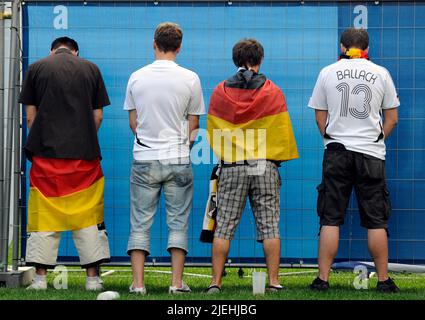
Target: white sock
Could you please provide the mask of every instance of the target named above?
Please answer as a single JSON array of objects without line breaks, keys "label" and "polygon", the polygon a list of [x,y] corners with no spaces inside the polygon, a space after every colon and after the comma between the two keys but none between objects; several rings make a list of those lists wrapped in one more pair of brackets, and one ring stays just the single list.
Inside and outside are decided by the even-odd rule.
[{"label": "white sock", "polygon": [[99,277],[98,276],[92,277],[87,276],[87,282],[97,282],[99,281]]},{"label": "white sock", "polygon": [[37,273],[34,277],[34,282],[46,282],[46,275],[38,275]]}]

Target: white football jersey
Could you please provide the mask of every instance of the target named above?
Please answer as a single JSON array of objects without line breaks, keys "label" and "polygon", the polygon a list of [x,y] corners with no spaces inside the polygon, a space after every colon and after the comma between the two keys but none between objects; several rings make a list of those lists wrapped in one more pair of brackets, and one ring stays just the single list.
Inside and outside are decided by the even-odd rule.
[{"label": "white football jersey", "polygon": [[392,78],[386,69],[366,59],[342,59],[322,69],[319,75],[308,107],[319,110],[328,110],[328,118],[324,138],[325,147],[328,143],[337,142],[343,144],[349,150],[370,155],[385,160],[385,152],[384,134],[382,124],[382,109],[397,108],[400,104]]}]

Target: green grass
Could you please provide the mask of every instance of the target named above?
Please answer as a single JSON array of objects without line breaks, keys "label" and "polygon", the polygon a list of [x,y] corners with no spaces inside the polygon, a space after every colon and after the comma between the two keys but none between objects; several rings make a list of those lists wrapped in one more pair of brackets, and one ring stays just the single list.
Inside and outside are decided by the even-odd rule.
[{"label": "green grass", "polygon": [[[170,280],[170,274],[157,272],[168,272],[170,268],[146,268],[146,287],[149,295],[143,296],[132,295],[128,293],[128,288],[131,282],[131,273],[128,268],[118,268],[107,267],[101,271],[116,270],[113,274],[103,277],[105,290],[119,291],[122,299],[131,300],[135,299],[152,300],[185,300],[189,299],[200,300],[207,299],[230,300],[274,299],[291,300],[297,299],[310,300],[330,299],[347,300],[381,300],[385,299],[398,300],[425,300],[425,275],[397,274],[391,275],[403,292],[396,294],[378,294],[374,289],[376,285],[376,278],[372,278],[369,282],[370,290],[355,290],[352,284],[355,275],[349,272],[331,273],[331,291],[324,293],[313,292],[306,288],[315,277],[315,273],[298,275],[283,275],[280,280],[287,289],[278,293],[268,293],[263,296],[252,296],[251,273],[253,269],[245,268],[245,278],[239,278],[237,274],[238,269],[227,269],[228,274],[223,280],[223,293],[215,295],[207,295],[201,292],[209,285],[209,278],[189,275],[185,275],[185,280],[192,289],[192,294],[170,296],[167,292]],[[53,288],[53,280],[56,275],[52,271],[49,275],[49,289],[44,292],[29,291],[23,288],[17,289],[0,288],[0,299],[12,299],[27,300],[40,299],[63,300],[91,300],[96,299],[98,293],[84,291],[85,275],[80,269],[70,268],[68,284],[68,290],[57,290]],[[206,275],[210,274],[210,268],[186,268],[185,272]],[[306,271],[298,269],[280,269],[283,273]]]}]

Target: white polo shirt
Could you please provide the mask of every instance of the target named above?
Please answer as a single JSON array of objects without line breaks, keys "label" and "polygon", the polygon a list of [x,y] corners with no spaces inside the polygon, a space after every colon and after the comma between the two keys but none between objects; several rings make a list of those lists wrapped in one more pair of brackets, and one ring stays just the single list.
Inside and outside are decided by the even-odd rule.
[{"label": "white polo shirt", "polygon": [[366,59],[343,59],[322,69],[319,75],[308,106],[318,110],[328,110],[328,117],[324,141],[325,147],[328,143],[335,142],[343,144],[349,150],[370,155],[384,160],[386,153],[382,123],[382,109],[391,109],[399,106],[400,104],[392,78],[386,69]]},{"label": "white polo shirt", "polygon": [[158,60],[140,69],[132,74],[128,82],[124,106],[124,110],[137,110],[137,123],[136,136],[134,142],[133,154],[135,160],[156,160],[188,157],[190,152],[189,147],[188,125],[187,116],[206,114],[200,80],[196,73],[177,65],[174,61],[166,60]]}]

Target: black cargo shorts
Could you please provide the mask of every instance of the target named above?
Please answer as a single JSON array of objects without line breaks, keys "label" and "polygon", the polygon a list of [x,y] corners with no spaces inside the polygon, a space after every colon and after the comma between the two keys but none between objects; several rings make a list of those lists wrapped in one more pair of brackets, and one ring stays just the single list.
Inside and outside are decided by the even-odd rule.
[{"label": "black cargo shorts", "polygon": [[391,208],[389,193],[386,183],[385,172],[385,161],[369,155],[347,150],[341,143],[329,143],[324,153],[323,164],[323,175],[321,184],[317,188],[318,192],[317,209],[321,226],[338,226],[343,225],[345,214],[353,187],[357,198],[361,221],[361,226],[370,229],[387,229]]}]

